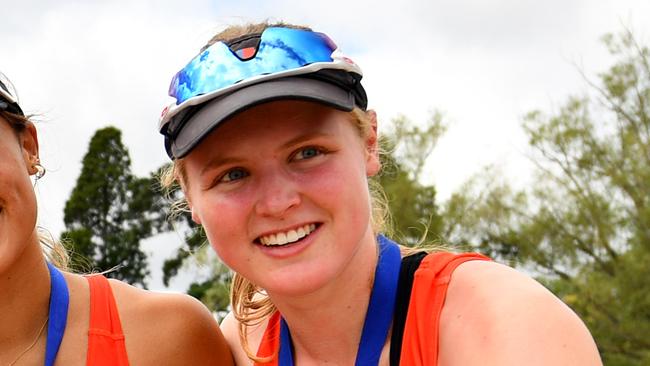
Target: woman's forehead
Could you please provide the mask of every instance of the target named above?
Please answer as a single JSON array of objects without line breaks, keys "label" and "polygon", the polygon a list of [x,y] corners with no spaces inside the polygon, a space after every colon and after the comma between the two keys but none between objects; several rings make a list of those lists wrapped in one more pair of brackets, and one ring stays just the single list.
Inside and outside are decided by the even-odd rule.
[{"label": "woman's forehead", "polygon": [[339,121],[348,121],[347,113],[317,103],[298,101],[278,101],[263,104],[249,109],[234,116],[215,129],[211,134],[224,139],[244,139],[254,137],[261,137],[280,134],[303,133],[310,131],[326,130],[335,127]]},{"label": "woman's forehead", "polygon": [[350,132],[357,136],[352,127],[348,113],[324,106],[314,105],[298,105],[278,102],[258,106],[240,114],[223,123],[214,130],[187,157],[210,154],[211,156],[218,155],[231,156],[234,152],[250,151],[262,146],[273,146],[277,148],[297,142],[320,136],[325,137],[341,137]]}]

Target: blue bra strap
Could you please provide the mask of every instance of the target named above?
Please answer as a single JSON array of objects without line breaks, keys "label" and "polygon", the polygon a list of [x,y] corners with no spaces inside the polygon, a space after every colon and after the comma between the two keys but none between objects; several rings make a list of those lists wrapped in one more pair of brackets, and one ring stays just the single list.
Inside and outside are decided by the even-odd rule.
[{"label": "blue bra strap", "polygon": [[47,341],[45,359],[45,366],[53,366],[66,328],[69,301],[69,294],[66,282],[61,272],[55,267],[48,262],[51,282],[49,310],[49,315]]}]

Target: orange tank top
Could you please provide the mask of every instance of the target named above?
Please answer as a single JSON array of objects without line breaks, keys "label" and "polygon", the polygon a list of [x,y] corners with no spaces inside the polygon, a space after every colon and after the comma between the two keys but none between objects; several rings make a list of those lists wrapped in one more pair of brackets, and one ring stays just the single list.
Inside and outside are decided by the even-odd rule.
[{"label": "orange tank top", "polygon": [[125,346],[125,341],[117,308],[113,294],[108,280],[103,275],[94,275],[85,277],[89,283],[90,293],[90,321],[88,333],[87,366],[128,366],[129,364]]},{"label": "orange tank top", "polygon": [[[490,260],[489,258],[477,253],[465,253],[457,254],[446,252],[430,253],[424,258],[415,272],[403,336],[401,351],[400,365],[411,366],[436,366],[438,361],[439,329],[440,315],[443,308],[447,290],[453,271],[462,263],[473,260]],[[257,353],[257,357],[273,357],[269,363],[255,363],[255,366],[277,366],[280,337],[280,314],[276,311],[270,318]]]},{"label": "orange tank top", "polygon": [[417,366],[436,366],[438,361],[440,315],[444,305],[447,290],[453,271],[462,263],[473,260],[491,260],[487,257],[476,253],[465,253],[457,254],[446,252],[428,254],[422,261],[414,276],[413,286],[408,309],[401,350],[400,365]]}]

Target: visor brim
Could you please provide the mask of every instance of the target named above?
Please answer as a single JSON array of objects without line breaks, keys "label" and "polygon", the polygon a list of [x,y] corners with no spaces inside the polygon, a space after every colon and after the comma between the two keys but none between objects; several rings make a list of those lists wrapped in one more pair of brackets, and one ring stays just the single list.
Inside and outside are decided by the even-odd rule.
[{"label": "visor brim", "polygon": [[173,140],[167,137],[165,143],[168,154],[174,159],[183,158],[219,125],[232,116],[257,105],[278,100],[303,100],[321,103],[343,111],[352,111],[355,106],[355,98],[353,92],[336,85],[321,80],[301,77],[291,77],[264,82],[249,86],[224,96],[216,98],[201,105],[200,109],[191,112],[191,116],[181,123],[180,130]]}]

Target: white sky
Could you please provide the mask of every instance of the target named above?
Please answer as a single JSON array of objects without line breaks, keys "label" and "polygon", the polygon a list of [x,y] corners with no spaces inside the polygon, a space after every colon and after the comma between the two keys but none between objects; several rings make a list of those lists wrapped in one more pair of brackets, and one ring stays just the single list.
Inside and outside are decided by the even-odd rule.
[{"label": "white sky", "polygon": [[[365,71],[364,81],[371,107],[378,111],[380,123],[386,124],[401,112],[416,122],[426,120],[434,108],[444,112],[450,127],[431,157],[427,169],[427,183],[434,183],[443,199],[485,164],[498,164],[511,179],[522,183],[529,172],[526,142],[519,126],[523,114],[533,109],[553,110],[570,94],[584,93],[586,88],[574,65],[578,64],[592,77],[612,63],[599,39],[604,33],[621,31],[623,23],[631,27],[643,43],[650,44],[650,0],[546,0],[471,0],[449,1],[424,0],[380,1],[375,0],[310,2],[285,1],[131,0],[71,0],[49,1],[25,0],[9,2],[2,7],[0,19],[0,69],[15,83],[24,111],[43,115],[39,127],[42,160],[49,173],[38,185],[39,222],[57,237],[63,229],[63,207],[77,179],[90,138],[96,130],[111,124],[122,130],[124,143],[129,147],[135,173],[143,176],[167,161],[156,127],[158,114],[169,100],[165,93],[171,76],[194,56],[207,39],[227,24],[268,18],[308,25],[331,36]],[[153,256],[151,288],[161,289],[159,265],[179,243],[177,234],[147,241],[146,250],[157,255]],[[183,290],[193,275],[188,273],[172,283],[172,289]]]}]

